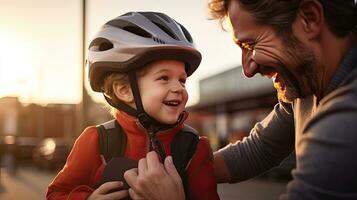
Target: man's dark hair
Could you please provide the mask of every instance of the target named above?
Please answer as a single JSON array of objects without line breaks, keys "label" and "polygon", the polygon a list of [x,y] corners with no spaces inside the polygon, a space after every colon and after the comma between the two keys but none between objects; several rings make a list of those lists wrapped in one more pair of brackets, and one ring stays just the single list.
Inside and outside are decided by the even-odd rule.
[{"label": "man's dark hair", "polygon": [[[249,12],[257,23],[262,24],[271,25],[278,34],[283,36],[291,33],[291,26],[295,18],[298,11],[301,0],[211,0],[209,3],[209,7],[211,15],[214,19],[223,19],[226,17],[228,8],[231,1],[237,1],[241,7]],[[356,31],[357,21],[357,7],[355,4],[354,0],[319,0],[324,8],[324,14],[329,26],[330,30],[338,36],[343,37],[352,31]]]},{"label": "man's dark hair", "polygon": [[357,6],[355,2],[355,0],[320,0],[323,6],[324,10],[325,17],[329,25],[330,30],[338,36],[343,37],[345,36],[352,31],[357,32]]}]

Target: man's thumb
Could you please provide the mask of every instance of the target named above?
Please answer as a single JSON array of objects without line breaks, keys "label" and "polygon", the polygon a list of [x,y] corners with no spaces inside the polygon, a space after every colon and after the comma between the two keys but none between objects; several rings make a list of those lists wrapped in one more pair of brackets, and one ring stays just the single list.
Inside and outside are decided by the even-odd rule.
[{"label": "man's thumb", "polygon": [[177,171],[173,162],[172,156],[167,156],[164,163],[165,168],[167,172],[175,181],[175,182],[179,183],[183,182],[182,181]]}]

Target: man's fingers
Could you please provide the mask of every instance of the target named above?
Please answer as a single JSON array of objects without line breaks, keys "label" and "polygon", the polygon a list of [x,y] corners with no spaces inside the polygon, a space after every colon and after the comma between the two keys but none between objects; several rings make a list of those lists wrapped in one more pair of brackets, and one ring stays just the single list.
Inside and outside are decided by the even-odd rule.
[{"label": "man's fingers", "polygon": [[129,194],[128,190],[120,190],[122,191],[118,191],[110,193],[105,195],[105,199],[122,199],[128,196]]},{"label": "man's fingers", "polygon": [[152,152],[147,153],[146,158],[147,162],[147,166],[149,170],[152,169],[154,169],[161,168],[162,164],[160,161],[158,156],[156,152],[154,151],[150,151]]},{"label": "man's fingers", "polygon": [[138,175],[138,169],[136,168],[132,168],[134,169],[127,170],[124,174],[124,178],[130,187],[133,187],[136,182]]},{"label": "man's fingers", "polygon": [[175,182],[181,184],[181,182],[182,182],[179,174],[176,169],[172,159],[172,156],[167,156],[164,162],[164,164],[165,168],[168,174],[173,178]]},{"label": "man's fingers", "polygon": [[143,158],[139,160],[138,165],[138,173],[140,174],[144,174],[147,170],[148,169],[147,162],[146,158]]},{"label": "man's fingers", "polygon": [[123,182],[119,181],[113,181],[111,182],[107,182],[103,184],[98,188],[98,192],[101,194],[105,194],[109,192],[110,190],[114,189],[118,189],[122,187],[123,186]]}]

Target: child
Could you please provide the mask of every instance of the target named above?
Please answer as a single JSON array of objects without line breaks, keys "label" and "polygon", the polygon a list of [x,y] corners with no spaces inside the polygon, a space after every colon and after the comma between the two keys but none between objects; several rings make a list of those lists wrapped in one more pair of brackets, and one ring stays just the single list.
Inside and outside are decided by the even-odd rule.
[{"label": "child", "polygon": [[[150,12],[131,12],[118,17],[106,23],[91,43],[89,49],[88,60],[90,85],[94,91],[103,92],[108,103],[115,108],[115,119],[122,128],[126,137],[125,157],[134,160],[138,160],[145,157],[147,152],[151,150],[157,150],[163,160],[166,155],[171,155],[173,150],[170,145],[176,134],[181,134],[187,114],[184,110],[188,97],[185,87],[185,81],[197,68],[201,60],[201,54],[194,48],[192,39],[188,31],[180,24],[165,14]],[[128,190],[109,192],[115,189],[119,189],[123,186],[123,182],[119,181],[106,182],[98,187],[106,163],[99,151],[98,132],[97,127],[88,127],[79,137],[76,141],[64,167],[58,174],[48,188],[47,199],[124,199],[128,194]],[[185,191],[188,199],[219,199],[216,189],[216,182],[213,167],[212,154],[208,141],[200,136],[195,150],[186,168],[187,181],[188,183]]]}]

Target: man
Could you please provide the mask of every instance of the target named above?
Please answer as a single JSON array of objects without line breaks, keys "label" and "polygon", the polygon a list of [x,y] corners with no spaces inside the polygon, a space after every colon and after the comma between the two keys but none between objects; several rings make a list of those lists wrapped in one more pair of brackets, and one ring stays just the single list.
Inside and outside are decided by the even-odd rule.
[{"label": "man", "polygon": [[[228,19],[235,43],[242,49],[242,64],[243,72],[248,78],[258,74],[271,78],[278,93],[279,102],[264,120],[256,124],[247,138],[234,144],[229,145],[215,153],[214,158],[216,176],[219,182],[237,182],[251,178],[277,165],[295,149],[297,166],[292,172],[293,180],[288,184],[286,192],[280,199],[357,199],[357,135],[357,7],[354,0],[214,0],[209,5],[214,18]],[[139,166],[138,174],[134,170],[126,172],[126,179],[132,187],[131,192],[135,198],[142,197],[146,199],[176,199],[168,196],[182,187],[179,179],[171,164],[170,159],[166,160],[164,166],[159,164],[156,154],[151,152],[144,161],[145,165]]]}]

